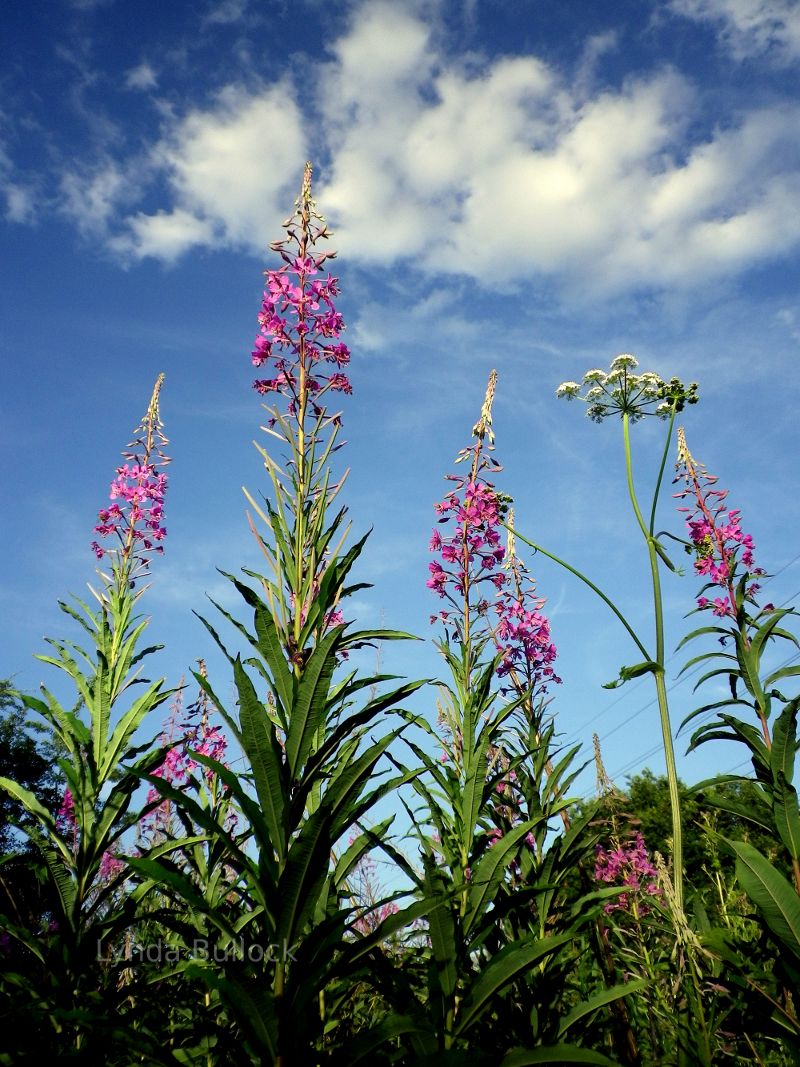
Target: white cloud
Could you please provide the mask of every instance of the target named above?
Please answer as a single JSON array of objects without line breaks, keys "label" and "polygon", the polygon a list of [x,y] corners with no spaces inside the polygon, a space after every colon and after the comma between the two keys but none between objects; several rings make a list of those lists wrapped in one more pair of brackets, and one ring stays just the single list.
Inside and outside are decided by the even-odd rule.
[{"label": "white cloud", "polygon": [[[664,69],[597,93],[590,68],[596,56],[616,43],[610,36],[589,43],[577,78],[569,78],[533,55],[493,60],[445,54],[435,37],[434,24],[414,15],[412,7],[377,1],[357,9],[350,27],[331,46],[329,59],[305,70],[304,88],[316,88],[315,152],[331,159],[315,191],[337,234],[337,247],[353,261],[384,266],[405,260],[422,273],[472,276],[491,290],[545,276],[587,293],[693,285],[796,250],[800,245],[800,218],[792,204],[800,191],[800,114],[790,106],[732,116],[727,126],[698,135],[700,111],[692,85],[678,73]],[[168,195],[160,210],[129,214],[111,241],[118,253],[173,259],[194,246],[264,249],[293,202],[311,134],[310,112],[302,113],[287,79],[253,90],[228,85],[211,106],[166,119],[164,133],[149,155],[150,172],[165,179]],[[133,181],[119,165],[101,167],[90,180],[65,179],[65,191],[74,217],[106,225],[128,194]],[[364,336],[376,333],[364,320]]]},{"label": "white cloud", "polygon": [[598,290],[694,284],[697,279],[724,275],[798,246],[800,226],[789,208],[800,178],[795,144],[800,127],[796,112],[753,113],[703,141],[687,144],[686,133],[694,107],[692,87],[675,72],[664,71],[592,97],[534,57],[504,58],[482,67],[437,53],[425,25],[407,12],[375,4],[334,51],[335,58],[322,79],[325,116],[332,143],[332,170],[319,198],[333,218],[342,251],[369,263],[389,263],[403,257],[432,272],[464,273],[494,288],[542,273]]},{"label": "white cloud", "polygon": [[120,206],[134,194],[135,184],[120,165],[109,159],[99,163],[93,172],[81,170],[69,171],[63,174],[60,182],[61,208],[75,223],[83,234],[88,236],[104,234],[110,221],[116,214]]},{"label": "white cloud", "polygon": [[242,19],[247,7],[247,0],[221,0],[221,2],[214,5],[205,16],[202,22],[206,25],[224,25],[236,23]]},{"label": "white cloud", "polygon": [[213,243],[214,230],[210,220],[200,218],[181,208],[176,208],[169,212],[160,211],[153,215],[139,213],[128,221],[128,233],[112,238],[110,244],[113,250],[123,254],[132,254],[138,259],[149,257],[160,259],[168,263],[174,263],[185,251],[198,246],[207,246]]},{"label": "white cloud", "polygon": [[126,88],[144,91],[156,88],[158,83],[156,74],[153,68],[146,60],[135,67],[127,71],[125,79]]},{"label": "white cloud", "polygon": [[781,64],[800,59],[800,6],[796,0],[670,0],[671,9],[678,14],[694,20],[708,22],[717,27],[722,41],[737,59],[759,56],[765,56]]},{"label": "white cloud", "polygon": [[0,198],[5,201],[4,218],[10,222],[22,224],[34,222],[36,201],[33,188],[19,180],[15,177],[13,164],[4,149],[0,145]]},{"label": "white cloud", "polygon": [[160,256],[172,260],[194,245],[211,243],[262,250],[272,237],[295,194],[294,188],[306,157],[300,114],[287,86],[281,83],[251,95],[236,87],[226,87],[210,110],[195,110],[176,123],[152,151],[153,168],[165,174],[172,191],[174,207],[148,215],[140,213],[127,220],[128,234],[115,238],[114,247],[119,251],[128,250],[139,256]]}]

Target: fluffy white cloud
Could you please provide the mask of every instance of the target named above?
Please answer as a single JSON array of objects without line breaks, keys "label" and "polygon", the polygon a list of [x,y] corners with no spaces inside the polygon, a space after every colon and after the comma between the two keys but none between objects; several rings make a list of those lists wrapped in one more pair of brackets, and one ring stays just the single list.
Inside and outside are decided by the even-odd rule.
[{"label": "fluffy white cloud", "polygon": [[472,275],[492,287],[544,273],[598,290],[684,284],[734,271],[798,246],[800,222],[789,207],[800,182],[797,142],[800,120],[793,109],[754,113],[703,141],[687,141],[687,130],[694,108],[692,87],[675,72],[665,71],[593,97],[532,56],[481,65],[444,56],[434,48],[429,29],[411,14],[374,4],[335,51],[335,59],[322,78],[324,112],[331,140],[332,170],[320,197],[333,218],[343,252],[369,262],[384,263],[407,257],[429,271]]},{"label": "fluffy white cloud", "polygon": [[795,0],[670,0],[670,7],[675,13],[699,21],[709,22],[717,27],[723,42],[737,59],[755,56],[765,56],[780,63],[788,63],[800,59],[800,4]]},{"label": "fluffy white cloud", "polygon": [[155,147],[150,161],[155,170],[165,175],[172,193],[173,208],[149,214],[138,213],[128,221],[128,234],[115,237],[114,246],[118,251],[129,251],[138,256],[163,256],[171,261],[194,244],[216,244],[261,250],[277,228],[295,194],[294,187],[306,156],[301,117],[287,85],[280,84],[253,94],[232,86],[221,92],[212,109],[194,111],[178,122]]},{"label": "fluffy white cloud", "polygon": [[[491,289],[520,283],[538,275],[596,291],[685,286],[738,271],[800,247],[800,217],[792,205],[800,191],[800,111],[789,106],[739,115],[727,126],[698,137],[693,120],[700,114],[690,82],[665,69],[601,92],[591,89],[591,76],[571,80],[533,55],[494,60],[446,54],[435,37],[433,24],[404,6],[379,1],[362,6],[323,62],[307,68],[304,85],[316,87],[315,153],[330,159],[316,193],[337,232],[337,246],[354,261],[379,265],[410,261],[422,272],[472,276]],[[261,249],[274,236],[295,195],[311,132],[309,112],[301,112],[288,79],[253,91],[229,85],[210,106],[170,120],[149,161],[153,171],[165,178],[169,196],[162,210],[130,215],[112,243],[120,253],[173,259],[196,244]],[[123,192],[112,167],[67,190],[88,219],[107,219]]]},{"label": "fluffy white cloud", "polygon": [[209,220],[200,218],[181,208],[176,208],[171,211],[160,211],[153,215],[139,213],[129,220],[127,233],[112,238],[109,243],[113,250],[123,254],[132,254],[137,258],[153,257],[171,263],[191,248],[213,244],[214,234],[213,226]]}]

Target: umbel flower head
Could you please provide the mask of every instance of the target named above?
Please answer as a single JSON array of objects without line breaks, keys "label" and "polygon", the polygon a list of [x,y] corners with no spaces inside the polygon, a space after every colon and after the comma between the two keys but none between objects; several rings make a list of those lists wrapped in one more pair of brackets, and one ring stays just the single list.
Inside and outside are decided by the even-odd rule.
[{"label": "umbel flower head", "polygon": [[126,462],[118,468],[109,493],[111,504],[100,510],[94,531],[101,538],[113,538],[117,543],[102,547],[97,540],[91,546],[97,558],[111,557],[113,570],[130,581],[149,568],[149,556],[154,553],[162,553],[166,530],[163,524],[167,476],[162,470],[170,461],[163,450],[168,443],[159,414],[159,397],[164,378],[163,372],[157,378],[145,417],[134,432],[134,438],[122,454]]},{"label": "umbel flower head", "polygon": [[628,415],[631,421],[637,421],[648,414],[667,419],[671,413],[683,410],[684,405],[698,402],[697,383],[691,383],[687,387],[675,376],[668,382],[652,371],[637,373],[638,361],[632,354],[620,354],[613,359],[608,370],[592,369],[584,374],[582,383],[564,382],[557,389],[556,396],[570,400],[579,399],[587,404],[586,414],[592,421],[599,422],[611,415]]}]

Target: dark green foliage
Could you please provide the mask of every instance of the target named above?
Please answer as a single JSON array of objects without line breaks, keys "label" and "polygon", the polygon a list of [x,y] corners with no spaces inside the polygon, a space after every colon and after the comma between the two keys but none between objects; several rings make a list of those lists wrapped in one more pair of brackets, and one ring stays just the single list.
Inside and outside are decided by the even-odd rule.
[{"label": "dark green foliage", "polygon": [[[30,720],[20,699],[16,696],[10,680],[0,680],[0,776],[13,779],[36,796],[49,812],[55,815],[61,802],[64,786],[57,763],[58,753],[47,732],[38,722]],[[0,856],[27,848],[29,842],[24,828],[32,825],[31,817],[19,800],[0,790]]]}]

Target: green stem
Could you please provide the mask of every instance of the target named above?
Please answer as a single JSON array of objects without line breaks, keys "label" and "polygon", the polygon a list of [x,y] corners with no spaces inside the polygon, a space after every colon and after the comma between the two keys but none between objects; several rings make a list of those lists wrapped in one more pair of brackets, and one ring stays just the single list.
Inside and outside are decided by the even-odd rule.
[{"label": "green stem", "polygon": [[660,495],[661,487],[668,457],[671,446],[675,417],[675,409],[673,405],[670,412],[668,429],[652,503],[649,528],[650,535],[654,536],[656,513],[658,500]]},{"label": "green stem", "polygon": [[[611,610],[622,624],[640,651],[645,660],[653,659],[621,612],[605,593],[588,578],[565,561],[524,536],[516,528],[512,531],[516,537],[535,550],[541,553],[567,570],[578,578],[598,595],[601,599]],[[506,529],[510,529],[505,523],[501,523]]]},{"label": "green stem", "polygon": [[651,535],[646,525],[636,496],[634,484],[631,457],[630,432],[630,422],[629,415],[626,410],[622,416],[625,453],[627,486],[632,507],[638,523],[645,539],[649,540]]},{"label": "green stem", "polygon": [[664,637],[663,606],[656,538],[652,532],[664,465],[663,458],[651,514],[651,524],[649,529],[645,524],[637,499],[634,485],[631,454],[629,415],[625,411],[622,415],[627,484],[633,510],[647,545],[650,563],[654,603],[656,654],[654,658],[657,668],[654,673],[664,749],[672,819],[672,835],[673,881],[677,906],[683,911],[683,883],[682,832],[679,788],[667,694],[664,673]]}]

